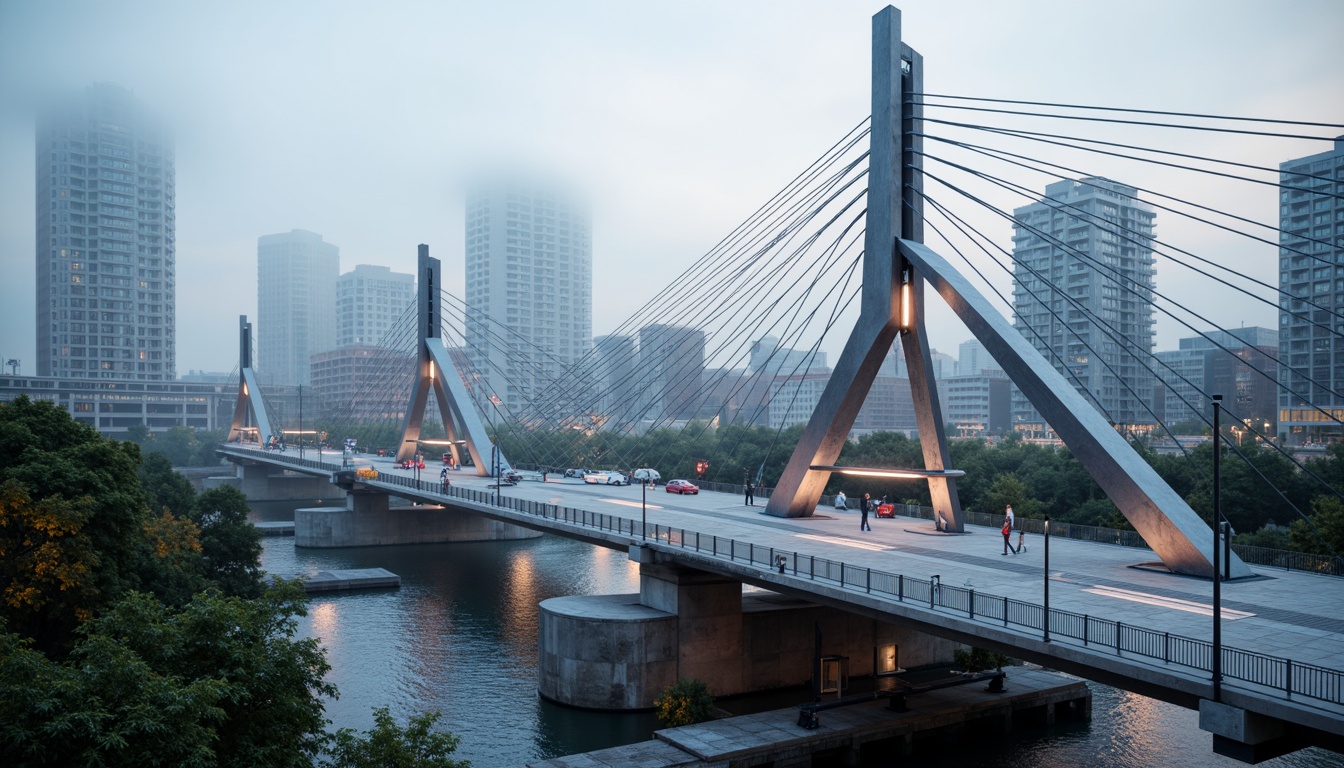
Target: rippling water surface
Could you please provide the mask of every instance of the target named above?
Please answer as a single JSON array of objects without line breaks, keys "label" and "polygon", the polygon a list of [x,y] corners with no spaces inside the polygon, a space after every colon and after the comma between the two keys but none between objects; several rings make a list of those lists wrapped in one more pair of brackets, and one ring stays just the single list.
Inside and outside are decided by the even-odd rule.
[{"label": "rippling water surface", "polygon": [[[402,576],[402,589],[314,597],[300,631],[321,638],[333,669],[328,678],[338,686],[341,697],[326,706],[333,727],[369,728],[374,706],[388,706],[400,722],[416,712],[438,709],[443,715],[440,724],[462,739],[456,756],[469,759],[475,768],[518,766],[528,761],[650,739],[657,722],[650,714],[617,715],[571,710],[541,700],[536,691],[538,602],[554,596],[638,592],[638,571],[624,553],[548,536],[519,542],[424,545],[327,550],[295,549],[292,538],[266,538],[263,564],[269,572],[288,577],[330,569],[384,567]],[[1243,765],[1210,753],[1210,736],[1198,729],[1198,713],[1093,683],[1093,722],[963,742],[900,762],[904,766],[928,767],[1050,768],[1080,765],[1191,768]],[[1260,765],[1299,768],[1339,767],[1344,756],[1311,749]]]}]

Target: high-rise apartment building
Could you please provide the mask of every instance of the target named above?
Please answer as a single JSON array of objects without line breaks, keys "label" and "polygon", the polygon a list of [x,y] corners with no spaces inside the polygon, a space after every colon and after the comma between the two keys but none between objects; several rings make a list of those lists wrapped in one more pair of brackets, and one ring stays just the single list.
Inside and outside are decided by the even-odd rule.
[{"label": "high-rise apartment building", "polygon": [[377,346],[394,327],[401,315],[415,300],[415,275],[393,272],[386,266],[357,265],[354,270],[340,275],[336,284],[337,316],[337,334],[336,343],[338,347],[365,346]]},{"label": "high-rise apartment building", "polygon": [[335,348],[337,338],[336,317],[337,313],[336,286],[339,273],[339,248],[323,241],[322,235],[297,229],[290,232],[263,236],[258,239],[258,259],[257,368],[264,381],[271,384],[304,385],[311,383],[311,359],[314,354]]},{"label": "high-rise apartment building", "polygon": [[175,378],[175,221],[174,154],[172,142],[151,120],[129,90],[99,82],[41,117],[36,135],[36,312],[38,376],[163,381]]},{"label": "high-rise apartment building", "polygon": [[465,335],[471,366],[489,382],[483,396],[499,398],[512,412],[544,415],[536,409],[559,412],[574,404],[553,390],[564,371],[585,356],[591,347],[592,280],[590,215],[586,207],[571,196],[548,186],[499,181],[478,186],[467,196],[465,249],[467,320]]},{"label": "high-rise apartment building", "polygon": [[[1136,198],[1137,189],[1102,178],[1086,178],[1078,181],[1064,180],[1047,185],[1043,200],[1014,210],[1014,327],[1110,421],[1125,428],[1154,422],[1148,406],[1156,383],[1151,372],[1154,326],[1151,301],[1154,288],[1154,260],[1152,250],[1154,215],[1152,208]],[[1049,428],[1022,394],[1014,391],[1013,427],[1027,433],[1045,433]]]},{"label": "high-rise apartment building", "polygon": [[1279,429],[1292,444],[1344,439],[1344,401],[1336,393],[1344,392],[1344,339],[1332,314],[1344,307],[1344,135],[1336,139],[1333,150],[1285,162],[1280,165],[1280,242],[1279,265],[1281,296],[1280,305]]}]

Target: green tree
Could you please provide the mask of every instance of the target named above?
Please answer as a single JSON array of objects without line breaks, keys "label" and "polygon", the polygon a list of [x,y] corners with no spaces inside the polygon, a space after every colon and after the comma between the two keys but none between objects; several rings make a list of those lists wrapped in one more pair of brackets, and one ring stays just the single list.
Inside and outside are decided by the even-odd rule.
[{"label": "green tree", "polygon": [[247,597],[257,596],[263,588],[260,560],[262,549],[260,532],[247,519],[249,510],[246,497],[236,488],[225,486],[204,491],[195,498],[193,522],[199,527],[205,577],[215,582],[225,594]]},{"label": "green tree", "polygon": [[144,454],[139,471],[140,484],[154,513],[159,513],[166,509],[177,517],[186,517],[193,511],[196,501],[196,494],[187,478],[174,471],[167,457],[157,452]]},{"label": "green tree", "polygon": [[[13,554],[25,553],[16,564],[3,555],[5,583],[0,584],[0,592],[41,598],[0,604],[0,615],[7,619],[11,629],[35,640],[37,648],[46,651],[69,646],[75,625],[129,589],[139,588],[143,561],[152,552],[145,528],[151,519],[138,478],[140,451],[136,444],[108,440],[53,405],[23,398],[0,405],[0,486],[6,490],[0,508],[0,549]],[[68,585],[52,591],[58,582]]]},{"label": "green tree", "polygon": [[437,731],[433,728],[441,717],[437,711],[413,716],[404,729],[398,726],[390,714],[387,707],[374,709],[375,726],[363,735],[347,727],[338,730],[334,736],[326,765],[330,768],[469,768],[469,761],[450,758],[459,743],[459,739],[446,731]]},{"label": "green tree", "polygon": [[1322,554],[1344,555],[1344,504],[1335,496],[1319,496],[1312,503],[1311,525],[1300,519],[1293,522],[1289,530],[1289,540],[1292,549],[1303,552]]},{"label": "green tree", "polygon": [[1030,496],[1024,483],[1013,472],[998,476],[984,495],[982,507],[978,510],[991,514],[1000,515],[1004,512],[1007,505],[1013,505],[1016,516],[1031,517],[1039,514],[1040,502]]},{"label": "green tree", "polygon": [[303,590],[298,582],[280,583],[255,601],[202,593],[181,609],[168,608],[149,595],[132,592],[80,628],[78,641],[66,661],[52,661],[14,634],[0,635],[0,757],[8,765],[240,765],[285,768],[309,768],[326,741],[322,696],[336,696],[335,688],[323,680],[329,668],[317,639],[296,639],[296,616],[303,614]]}]

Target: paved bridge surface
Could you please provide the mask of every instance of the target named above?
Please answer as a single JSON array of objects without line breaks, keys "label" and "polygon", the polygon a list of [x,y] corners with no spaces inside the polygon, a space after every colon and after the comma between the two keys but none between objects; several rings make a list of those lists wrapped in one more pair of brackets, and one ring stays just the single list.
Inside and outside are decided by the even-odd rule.
[{"label": "paved bridge surface", "polygon": [[[1044,540],[1029,535],[1024,553],[1005,556],[998,530],[972,526],[962,535],[939,535],[928,521],[914,518],[871,519],[872,531],[859,531],[859,513],[820,508],[812,518],[777,518],[745,505],[741,495],[703,491],[693,496],[667,494],[661,486],[649,491],[643,507],[641,486],[599,486],[552,475],[546,482],[530,479],[503,489],[497,503],[491,478],[451,471],[449,494],[440,494],[439,466],[426,467],[418,480],[389,460],[359,459],[380,472],[368,485],[414,501],[444,503],[550,533],[619,549],[645,546],[682,565],[738,578],[741,582],[892,621],[1193,708],[1212,695],[1209,642],[1212,635],[1211,583],[1146,567],[1157,560],[1149,550],[1056,538],[1050,539],[1049,641],[1044,634]],[[1223,584],[1223,703],[1344,738],[1344,602],[1344,582],[1337,577],[1253,567],[1256,577]],[[230,443],[220,449],[235,460],[254,461],[327,477],[341,469],[339,455],[320,462]]]}]

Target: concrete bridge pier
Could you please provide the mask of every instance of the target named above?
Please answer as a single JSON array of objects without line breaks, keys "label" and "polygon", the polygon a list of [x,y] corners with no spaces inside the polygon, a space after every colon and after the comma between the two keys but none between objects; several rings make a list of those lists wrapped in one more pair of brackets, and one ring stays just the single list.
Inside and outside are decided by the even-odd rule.
[{"label": "concrete bridge pier", "polygon": [[473,511],[449,506],[408,504],[399,500],[395,506],[390,495],[378,492],[352,491],[346,495],[344,506],[302,508],[294,510],[295,547],[330,548],[410,544],[515,540],[541,537],[541,532],[497,521]]},{"label": "concrete bridge pier", "polygon": [[682,677],[704,680],[713,695],[724,696],[811,684],[817,627],[823,632],[822,654],[841,662],[847,676],[865,677],[898,669],[949,661],[957,644],[895,625],[771,592],[743,592],[740,580],[674,564],[649,548],[632,544],[629,556],[640,565],[640,594],[551,598],[540,604],[539,693],[550,700],[580,708],[603,710],[650,710],[661,692]]},{"label": "concrete bridge pier", "polygon": [[229,483],[213,477],[207,487],[225,484],[234,485],[252,502],[282,501],[310,501],[318,502],[341,499],[342,490],[331,485],[325,477],[288,472],[282,468],[262,464],[236,463],[235,468],[235,482]]}]

